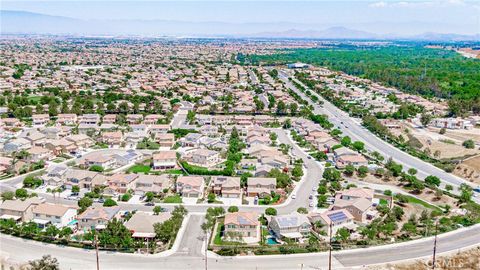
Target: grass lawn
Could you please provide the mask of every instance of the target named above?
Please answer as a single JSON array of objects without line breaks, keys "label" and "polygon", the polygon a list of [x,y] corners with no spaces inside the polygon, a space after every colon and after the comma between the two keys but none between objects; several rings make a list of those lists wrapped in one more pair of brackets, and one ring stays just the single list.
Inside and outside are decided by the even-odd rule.
[{"label": "grass lawn", "polygon": [[127,172],[132,173],[149,173],[151,169],[151,167],[147,165],[138,165],[138,164],[131,167],[127,170]]},{"label": "grass lawn", "polygon": [[382,205],[388,205],[388,201],[385,199],[380,199],[380,200],[379,204]]},{"label": "grass lawn", "polygon": [[165,197],[163,201],[163,203],[182,203],[183,201],[182,202],[182,197],[179,195],[173,195],[171,196]]},{"label": "grass lawn", "polygon": [[51,161],[55,162],[53,163],[60,163],[66,160],[64,159],[66,158],[59,157],[61,158],[57,158]]},{"label": "grass lawn", "polygon": [[176,174],[181,175],[185,173],[181,170],[179,169],[169,169],[171,170],[167,170],[166,173],[169,174]]},{"label": "grass lawn", "polygon": [[29,96],[28,99],[29,101],[40,102],[41,98],[41,96]]},{"label": "grass lawn", "polygon": [[426,202],[411,196],[407,196],[408,198],[409,203],[411,203],[418,204],[430,209],[435,210],[441,211],[443,210],[434,205],[430,204]]}]

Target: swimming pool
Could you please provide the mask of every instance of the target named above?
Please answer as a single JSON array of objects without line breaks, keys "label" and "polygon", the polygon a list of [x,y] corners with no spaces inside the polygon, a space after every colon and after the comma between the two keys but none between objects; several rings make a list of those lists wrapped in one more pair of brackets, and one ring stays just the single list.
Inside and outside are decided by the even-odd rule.
[{"label": "swimming pool", "polygon": [[275,245],[279,244],[275,238],[271,237],[269,238],[267,238],[267,244],[270,245]]}]

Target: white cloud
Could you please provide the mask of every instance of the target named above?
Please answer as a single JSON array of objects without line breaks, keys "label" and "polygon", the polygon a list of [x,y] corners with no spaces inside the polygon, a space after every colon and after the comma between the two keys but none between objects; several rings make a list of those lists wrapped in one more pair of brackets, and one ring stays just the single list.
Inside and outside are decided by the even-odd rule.
[{"label": "white cloud", "polygon": [[436,7],[440,6],[444,7],[459,6],[464,6],[467,4],[462,0],[438,0],[434,1],[387,1],[389,2],[384,1],[376,2],[369,5],[369,7],[376,8],[384,8],[388,7],[401,8],[411,8],[432,7]]},{"label": "white cloud", "polygon": [[383,1],[381,1],[379,2],[373,3],[369,5],[370,7],[377,8],[382,8],[387,6],[387,3]]}]

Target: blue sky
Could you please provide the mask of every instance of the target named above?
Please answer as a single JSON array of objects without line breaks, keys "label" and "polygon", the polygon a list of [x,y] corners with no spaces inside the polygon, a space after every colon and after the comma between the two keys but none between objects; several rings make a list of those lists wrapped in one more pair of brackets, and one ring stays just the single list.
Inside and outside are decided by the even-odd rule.
[{"label": "blue sky", "polygon": [[[72,0],[42,1],[35,0],[23,1],[1,0],[1,10],[19,10],[91,20],[100,19],[122,19],[149,20],[153,19],[181,21],[208,21],[238,23],[265,23],[290,22],[329,27],[334,26],[344,26],[364,30],[385,33],[393,32],[407,34],[429,30],[446,33],[452,32],[464,34],[480,33],[480,1],[441,0],[421,1],[327,1],[229,1],[153,1],[115,1],[111,0],[95,1],[76,1]],[[416,25],[423,25],[417,29]]]}]

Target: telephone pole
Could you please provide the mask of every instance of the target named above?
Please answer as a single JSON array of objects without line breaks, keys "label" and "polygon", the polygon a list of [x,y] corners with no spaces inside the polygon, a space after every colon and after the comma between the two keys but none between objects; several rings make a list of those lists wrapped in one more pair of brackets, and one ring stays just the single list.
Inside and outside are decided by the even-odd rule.
[{"label": "telephone pole", "polygon": [[205,270],[208,270],[208,258],[207,254],[208,248],[208,231],[206,231],[205,238]]},{"label": "telephone pole", "polygon": [[437,239],[438,223],[436,223],[435,228],[435,235],[434,242],[433,253],[432,268],[433,270],[435,269],[436,257],[436,251]]},{"label": "telephone pole", "polygon": [[330,221],[329,230],[329,265],[328,269],[331,270],[332,268],[332,262],[331,264],[332,256],[332,221]]},{"label": "telephone pole", "polygon": [[98,242],[98,238],[97,233],[95,233],[94,238],[95,242],[96,258],[96,268],[97,270],[101,269],[99,267],[99,253]]}]

